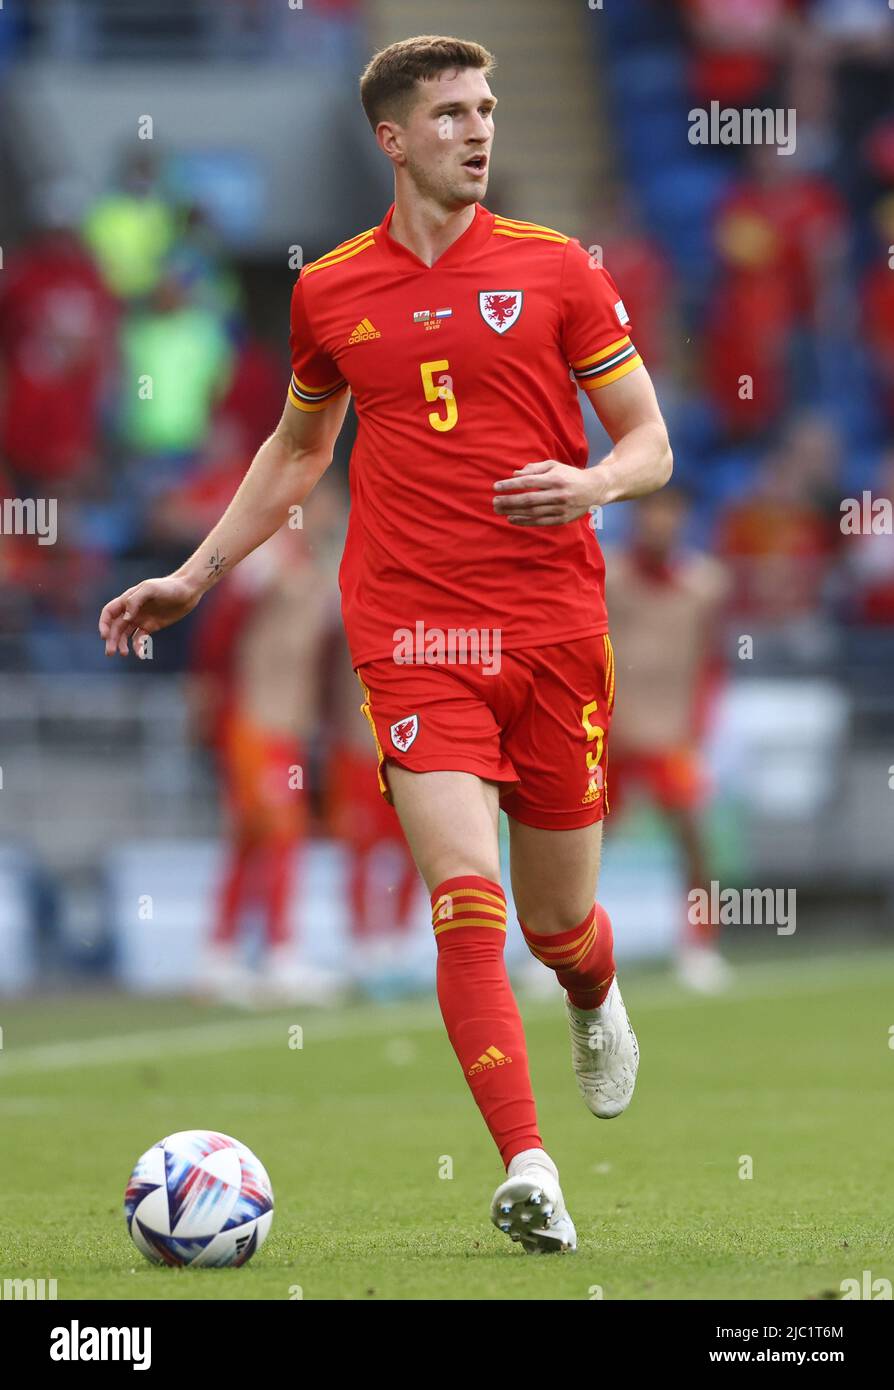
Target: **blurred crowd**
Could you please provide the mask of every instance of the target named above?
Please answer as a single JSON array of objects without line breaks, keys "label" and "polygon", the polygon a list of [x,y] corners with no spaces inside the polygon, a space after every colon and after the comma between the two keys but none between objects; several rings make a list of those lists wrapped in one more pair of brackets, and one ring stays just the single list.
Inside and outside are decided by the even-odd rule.
[{"label": "blurred crowd", "polygon": [[[731,613],[794,635],[812,623],[890,627],[894,618],[894,535],[841,535],[841,503],[845,497],[894,496],[894,102],[894,16],[886,4],[871,0],[633,0],[604,11],[605,25],[594,25],[613,102],[612,143],[622,190],[609,221],[597,207],[590,229],[623,293],[639,347],[659,386],[674,441],[677,473],[697,495],[693,535],[732,566]],[[691,112],[718,110],[794,112],[794,150],[781,154],[773,144],[698,144],[689,142]]]},{"label": "blurred crowd", "polygon": [[5,533],[0,539],[0,574],[5,595],[3,659],[5,669],[82,670],[98,666],[91,642],[99,596],[128,574],[178,563],[227,503],[253,453],[279,417],[284,397],[281,351],[260,339],[249,325],[240,283],[201,207],[177,201],[166,189],[164,163],[143,152],[126,157],[110,190],[79,216],[69,184],[60,180],[41,190],[32,210],[33,230],[26,242],[9,254],[0,286],[0,476],[5,497],[55,497],[59,515],[58,540],[53,546],[37,546],[31,536]]}]

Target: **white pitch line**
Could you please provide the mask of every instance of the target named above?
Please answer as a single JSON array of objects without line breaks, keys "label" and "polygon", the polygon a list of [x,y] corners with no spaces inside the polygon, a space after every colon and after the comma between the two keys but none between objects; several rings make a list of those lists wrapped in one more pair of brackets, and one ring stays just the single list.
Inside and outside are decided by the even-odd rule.
[{"label": "white pitch line", "polygon": [[232,1023],[205,1024],[180,1028],[116,1035],[77,1041],[31,1045],[11,1053],[8,1044],[0,1056],[0,1077],[25,1072],[45,1072],[136,1061],[148,1061],[173,1052],[205,1052],[223,1048],[251,1046],[270,1038],[271,1022],[237,1020]]},{"label": "white pitch line", "polygon": [[148,1062],[172,1056],[230,1051],[265,1046],[287,1047],[289,1040],[289,1028],[298,1021],[304,1029],[304,1040],[323,1041],[366,1034],[397,1033],[430,1029],[441,1021],[437,1012],[430,1005],[420,1019],[402,1014],[399,1022],[385,1013],[355,1020],[353,1027],[343,1018],[320,1016],[284,1018],[270,1016],[260,1019],[200,1024],[69,1042],[31,1045],[12,1053],[7,1046],[0,1054],[0,1082],[5,1076],[113,1065],[124,1062]]},{"label": "white pitch line", "polygon": [[[170,1057],[289,1045],[289,1029],[297,1022],[304,1028],[304,1045],[369,1036],[391,1036],[432,1031],[443,1027],[434,1002],[377,1007],[368,1005],[330,1015],[311,1012],[302,1019],[300,1010],[248,1020],[241,1019],[114,1035],[77,1041],[30,1045],[12,1052],[8,1046],[0,1052],[0,1082],[5,1077],[159,1060]],[[787,978],[779,979],[778,970],[763,966],[740,968],[733,988],[725,995],[706,997],[685,993],[668,977],[667,985],[652,981],[647,989],[638,993],[634,979],[629,990],[633,1013],[684,1008],[694,1011],[705,1005],[721,1005],[791,997],[806,993],[826,983],[840,983],[853,974],[864,975],[883,962],[894,972],[894,952],[870,956],[796,962],[782,967]],[[555,1001],[521,999],[523,1013],[532,1021],[555,1015],[561,995],[557,988]]]}]

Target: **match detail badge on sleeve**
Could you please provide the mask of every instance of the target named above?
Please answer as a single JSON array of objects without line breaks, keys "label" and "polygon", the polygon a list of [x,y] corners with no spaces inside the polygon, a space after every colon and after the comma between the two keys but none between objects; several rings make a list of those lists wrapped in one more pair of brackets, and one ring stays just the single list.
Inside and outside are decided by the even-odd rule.
[{"label": "match detail badge on sleeve", "polygon": [[416,739],[419,725],[418,716],[415,714],[390,725],[390,734],[393,745],[399,752],[406,752]]},{"label": "match detail badge on sleeve", "polygon": [[625,326],[629,321],[629,315],[622,300],[618,300],[614,307],[620,324]]}]

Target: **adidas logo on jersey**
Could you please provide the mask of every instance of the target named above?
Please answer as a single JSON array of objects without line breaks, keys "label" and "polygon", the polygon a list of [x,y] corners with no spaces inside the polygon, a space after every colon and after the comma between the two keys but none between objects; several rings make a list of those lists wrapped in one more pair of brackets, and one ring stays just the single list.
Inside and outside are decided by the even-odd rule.
[{"label": "adidas logo on jersey", "polygon": [[348,340],[348,345],[380,338],[381,334],[374,326],[367,317],[360,321],[352,332]]},{"label": "adidas logo on jersey", "polygon": [[467,1076],[471,1077],[485,1070],[511,1063],[512,1058],[503,1054],[496,1046],[492,1045],[468,1068]]}]

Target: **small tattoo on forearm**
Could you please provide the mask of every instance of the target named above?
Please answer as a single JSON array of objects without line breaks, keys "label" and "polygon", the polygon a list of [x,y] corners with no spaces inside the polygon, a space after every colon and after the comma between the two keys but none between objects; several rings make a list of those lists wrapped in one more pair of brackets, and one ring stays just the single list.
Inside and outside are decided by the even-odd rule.
[{"label": "small tattoo on forearm", "polygon": [[220,555],[219,550],[216,550],[210,559],[209,564],[209,571],[212,576],[219,577],[223,574],[226,564],[226,558]]}]

